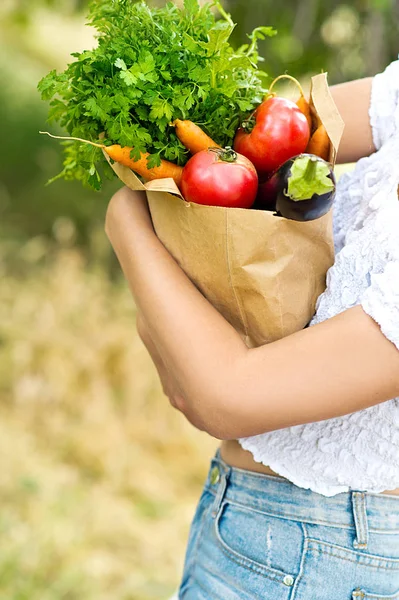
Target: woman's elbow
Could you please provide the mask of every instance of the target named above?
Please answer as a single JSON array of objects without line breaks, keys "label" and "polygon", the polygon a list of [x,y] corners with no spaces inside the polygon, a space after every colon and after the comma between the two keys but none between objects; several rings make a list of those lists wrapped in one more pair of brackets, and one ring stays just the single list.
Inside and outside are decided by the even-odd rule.
[{"label": "woman's elbow", "polygon": [[234,433],[230,415],[226,415],[224,411],[219,410],[215,403],[209,404],[204,402],[203,396],[199,401],[195,400],[191,397],[180,397],[174,399],[173,406],[179,410],[194,427],[209,434],[213,438],[221,440],[234,439]]},{"label": "woman's elbow", "polygon": [[258,419],[251,418],[250,414],[243,415],[231,409],[225,409],[211,414],[209,419],[204,428],[208,434],[217,439],[224,441],[254,436],[260,433],[265,433],[272,430],[266,426],[260,428]]},{"label": "woman's elbow", "polygon": [[248,407],[244,401],[238,402],[231,393],[218,394],[216,393],[208,395],[203,389],[200,393],[188,396],[185,400],[181,399],[179,410],[184,413],[187,419],[198,428],[207,432],[210,436],[220,440],[231,440],[251,435],[254,426]]}]

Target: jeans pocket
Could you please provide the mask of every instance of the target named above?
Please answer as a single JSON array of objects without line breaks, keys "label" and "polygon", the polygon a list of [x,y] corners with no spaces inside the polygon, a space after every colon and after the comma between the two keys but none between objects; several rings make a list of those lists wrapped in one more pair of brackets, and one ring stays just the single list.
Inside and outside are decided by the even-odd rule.
[{"label": "jeans pocket", "polygon": [[224,500],[215,521],[215,532],[217,541],[227,555],[238,564],[288,586],[292,586],[300,569],[304,538],[303,530],[300,522],[288,520]]},{"label": "jeans pocket", "polygon": [[381,594],[373,592],[373,593],[365,590],[361,588],[357,588],[352,595],[352,600],[399,600],[399,590],[398,590],[392,594]]}]

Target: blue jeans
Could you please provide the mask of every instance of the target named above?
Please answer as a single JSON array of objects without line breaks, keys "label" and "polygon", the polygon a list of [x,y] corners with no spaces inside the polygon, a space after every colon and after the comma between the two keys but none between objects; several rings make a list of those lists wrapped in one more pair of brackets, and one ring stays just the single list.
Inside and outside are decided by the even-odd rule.
[{"label": "blue jeans", "polygon": [[355,491],[327,497],[296,486],[283,478],[255,473],[227,466],[218,451],[211,464],[209,474],[191,528],[183,577],[179,593],[180,600],[399,600],[399,497]]}]

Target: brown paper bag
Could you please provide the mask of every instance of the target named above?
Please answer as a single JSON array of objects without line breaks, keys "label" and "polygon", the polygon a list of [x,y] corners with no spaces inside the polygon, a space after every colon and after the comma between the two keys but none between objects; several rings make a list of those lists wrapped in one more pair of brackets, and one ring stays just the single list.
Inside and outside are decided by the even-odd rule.
[{"label": "brown paper bag", "polygon": [[[211,207],[185,202],[172,179],[159,179],[143,185],[131,170],[114,162],[112,167],[120,179],[131,189],[146,191],[155,230],[161,241],[201,292],[232,325],[251,348],[279,339],[305,327],[314,314],[316,301],[325,288],[326,273],[334,260],[331,212],[319,219],[307,222],[298,222],[275,216],[272,212],[246,209]],[[334,164],[343,129],[343,122],[328,90],[326,73],[312,78],[311,103],[326,129],[331,142],[330,160]]]}]

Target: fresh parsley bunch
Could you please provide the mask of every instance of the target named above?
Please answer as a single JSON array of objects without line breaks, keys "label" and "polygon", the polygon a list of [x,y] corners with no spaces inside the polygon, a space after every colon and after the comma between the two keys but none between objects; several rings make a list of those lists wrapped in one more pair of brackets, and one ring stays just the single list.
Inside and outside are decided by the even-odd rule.
[{"label": "fresh parsley bunch", "polygon": [[[96,141],[100,135],[105,135],[103,142],[132,147],[132,157],[139,158],[140,152],[150,152],[148,167],[159,165],[161,157],[183,166],[188,160],[188,152],[177,138],[169,121],[176,119],[190,119],[203,128],[215,141],[224,146],[232,143],[238,125],[262,100],[265,94],[266,75],[257,66],[260,59],[257,48],[257,41],[275,33],[271,27],[258,27],[249,37],[249,43],[234,51],[229,41],[235,25],[218,0],[200,7],[198,0],[185,0],[182,9],[170,1],[163,8],[151,8],[144,1],[124,0],[91,0],[88,22],[98,30],[98,45],[94,50],[71,54],[75,59],[62,74],[52,71],[40,81],[38,88],[44,100],[50,100],[49,121],[59,123],[70,135]],[[101,176],[98,169],[103,164],[105,174],[112,173],[99,149],[75,142],[65,142],[64,170],[56,178],[77,179],[97,190],[101,188]],[[219,14],[217,19],[214,8]]]}]

